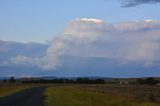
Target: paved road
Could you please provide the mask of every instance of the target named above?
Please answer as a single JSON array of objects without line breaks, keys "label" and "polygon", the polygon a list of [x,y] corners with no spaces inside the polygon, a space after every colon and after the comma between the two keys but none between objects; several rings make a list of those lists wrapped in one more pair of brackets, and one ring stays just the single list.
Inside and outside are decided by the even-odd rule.
[{"label": "paved road", "polygon": [[4,97],[6,98],[1,98],[0,101],[0,106],[44,106],[43,103],[44,105],[43,101],[44,97],[43,99],[43,93],[45,89],[45,87],[36,87],[28,89],[25,90],[10,96]]}]

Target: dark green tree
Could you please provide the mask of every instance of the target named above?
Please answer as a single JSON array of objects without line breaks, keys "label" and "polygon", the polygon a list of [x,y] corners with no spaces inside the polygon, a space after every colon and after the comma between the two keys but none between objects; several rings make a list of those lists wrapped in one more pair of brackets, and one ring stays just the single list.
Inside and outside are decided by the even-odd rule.
[{"label": "dark green tree", "polygon": [[137,79],[137,83],[141,84],[154,85],[158,84],[159,82],[159,81],[151,77],[144,79]]},{"label": "dark green tree", "polygon": [[153,85],[158,84],[159,81],[151,77],[149,79],[148,77],[145,81],[145,83],[149,85]]},{"label": "dark green tree", "polygon": [[11,83],[15,83],[16,81],[14,77],[12,77],[14,76],[10,77],[9,82]]}]

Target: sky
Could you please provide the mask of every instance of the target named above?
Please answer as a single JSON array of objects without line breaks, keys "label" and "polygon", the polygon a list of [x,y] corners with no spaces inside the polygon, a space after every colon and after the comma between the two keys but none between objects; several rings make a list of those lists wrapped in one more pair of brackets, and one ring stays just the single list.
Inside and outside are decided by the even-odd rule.
[{"label": "sky", "polygon": [[0,77],[5,76],[42,76],[46,75],[55,76],[92,76],[115,77],[148,77],[152,76],[156,77],[160,77],[160,24],[160,0],[76,0],[63,1],[61,0],[13,0],[0,0]]},{"label": "sky", "polygon": [[[160,11],[160,6],[158,0],[147,0],[148,1],[152,1],[151,3],[149,2],[145,3],[146,0],[140,0],[137,2],[137,0],[128,0],[129,1],[131,2],[131,6],[127,6],[127,0],[74,0],[65,1],[63,0],[8,0],[0,0],[0,40],[12,41],[23,42],[38,42],[45,43],[49,41],[63,31],[63,30],[71,20],[78,18],[91,18],[100,19],[106,22],[111,23],[123,22],[127,21],[144,20],[149,19],[156,20],[160,20],[160,14],[158,14],[159,9]],[[153,2],[156,1],[155,3]]]}]

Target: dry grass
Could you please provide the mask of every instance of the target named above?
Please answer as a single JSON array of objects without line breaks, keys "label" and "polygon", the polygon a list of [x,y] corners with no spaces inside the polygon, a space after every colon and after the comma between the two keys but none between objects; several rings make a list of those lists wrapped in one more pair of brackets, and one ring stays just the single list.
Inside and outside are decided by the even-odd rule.
[{"label": "dry grass", "polygon": [[0,97],[2,97],[7,96],[20,91],[24,89],[28,88],[28,86],[16,85],[9,85],[5,86],[0,86]]},{"label": "dry grass", "polygon": [[116,85],[109,84],[107,85],[84,85],[78,86],[82,89],[87,89],[91,90],[95,92],[100,92],[112,94],[122,96],[124,97],[135,98],[139,100],[144,101],[151,102],[160,103],[160,88],[159,86],[155,86],[139,85],[122,85],[114,84]]},{"label": "dry grass", "polygon": [[104,93],[90,91],[88,90],[78,88],[80,87],[66,86],[63,86],[59,87],[50,87],[47,89],[46,90],[45,94],[44,94],[46,98],[45,100],[46,106],[158,106],[160,105],[148,102],[144,102],[136,100],[123,97],[119,96],[112,95]]},{"label": "dry grass", "polygon": [[0,86],[0,98],[13,94],[25,89],[33,87],[42,86],[47,86],[44,84],[8,84],[6,85]]}]

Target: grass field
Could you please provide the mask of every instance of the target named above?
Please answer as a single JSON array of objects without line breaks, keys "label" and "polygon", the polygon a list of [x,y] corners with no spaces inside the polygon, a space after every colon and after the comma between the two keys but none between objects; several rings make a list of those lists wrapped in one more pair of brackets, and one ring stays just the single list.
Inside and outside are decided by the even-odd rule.
[{"label": "grass field", "polygon": [[129,98],[124,98],[126,97],[112,95],[105,93],[95,92],[87,90],[83,90],[77,87],[69,86],[63,86],[59,87],[51,87],[47,88],[45,94],[44,94],[46,98],[45,101],[46,106],[159,106],[159,104],[155,104],[147,102],[144,102],[137,100]]},{"label": "grass field", "polygon": [[127,85],[119,84],[105,84],[103,85],[79,85],[79,87],[83,90],[91,90],[95,92],[109,93],[109,94],[122,96],[125,97],[134,98],[138,99],[142,101],[152,102],[156,103],[160,103],[160,86],[156,86],[142,85],[137,85],[131,84],[133,85],[125,84]]}]

